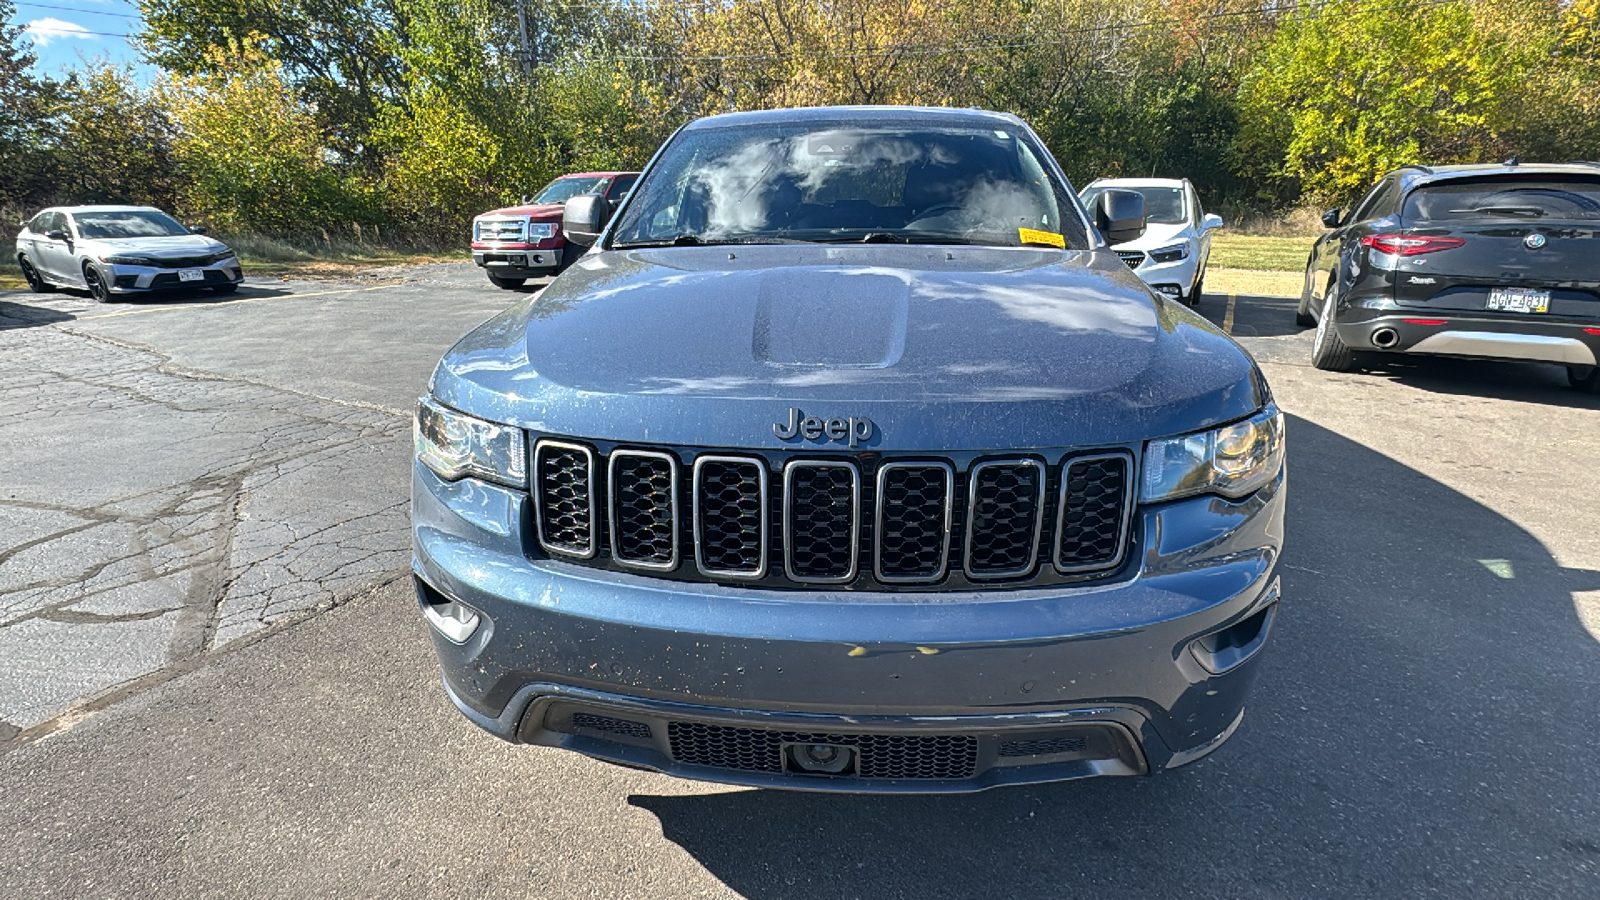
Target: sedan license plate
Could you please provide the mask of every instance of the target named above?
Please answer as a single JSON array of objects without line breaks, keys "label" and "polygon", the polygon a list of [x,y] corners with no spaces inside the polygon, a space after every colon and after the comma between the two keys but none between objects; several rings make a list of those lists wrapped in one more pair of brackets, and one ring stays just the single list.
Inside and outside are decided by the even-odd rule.
[{"label": "sedan license plate", "polygon": [[204,271],[199,269],[183,269],[178,271],[179,281],[182,282],[203,281],[205,277]]},{"label": "sedan license plate", "polygon": [[1487,310],[1523,313],[1548,313],[1550,292],[1545,290],[1511,287],[1499,287],[1490,290],[1486,305]]}]

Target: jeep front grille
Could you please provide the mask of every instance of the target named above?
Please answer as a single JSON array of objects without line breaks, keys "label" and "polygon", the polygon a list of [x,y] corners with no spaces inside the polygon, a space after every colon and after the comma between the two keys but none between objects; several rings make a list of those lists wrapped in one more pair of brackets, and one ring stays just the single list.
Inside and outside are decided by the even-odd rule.
[{"label": "jeep front grille", "polygon": [[654,569],[672,569],[678,562],[677,491],[676,461],[670,455],[653,451],[617,450],[610,453],[609,492],[611,500],[610,531],[612,556],[621,564]]},{"label": "jeep front grille", "polygon": [[768,532],[765,465],[759,460],[737,457],[707,456],[696,460],[694,474],[694,524],[696,559],[699,569],[706,574],[758,580],[766,574]]},{"label": "jeep front grille", "polygon": [[584,558],[592,558],[597,550],[593,481],[594,454],[585,446],[557,441],[541,441],[536,445],[533,470],[536,474],[533,493],[537,507],[540,543],[548,551]]},{"label": "jeep front grille", "polygon": [[1043,466],[1034,459],[983,463],[974,468],[969,487],[970,529],[967,542],[966,567],[969,577],[985,579],[1011,577],[1027,574],[1035,565],[1041,527],[1045,485]]},{"label": "jeep front grille", "polygon": [[1129,507],[1126,498],[1131,488],[1129,477],[1132,467],[1132,457],[1121,453],[1072,459],[1065,468],[1057,514],[1056,566],[1063,572],[1080,571],[1113,566],[1120,562],[1125,543]]},{"label": "jeep front grille", "polygon": [[785,566],[789,579],[800,582],[823,583],[847,583],[856,577],[859,540],[859,479],[855,465],[847,462],[819,461],[792,461],[785,468],[784,503]]},{"label": "jeep front grille", "polygon": [[934,581],[943,577],[948,567],[954,481],[953,469],[947,463],[887,463],[880,467],[878,476],[875,557],[875,577],[883,583]]},{"label": "jeep front grille", "polygon": [[727,455],[672,448],[593,447],[556,438],[535,441],[529,473],[538,543],[549,555],[600,566],[649,571],[672,579],[744,582],[777,588],[807,584],[916,589],[976,587],[1002,581],[1038,585],[1101,576],[1118,570],[1129,555],[1136,476],[1133,455],[1126,449],[1065,456],[1052,463],[1031,457],[942,460],[859,457],[812,458],[801,454]]}]

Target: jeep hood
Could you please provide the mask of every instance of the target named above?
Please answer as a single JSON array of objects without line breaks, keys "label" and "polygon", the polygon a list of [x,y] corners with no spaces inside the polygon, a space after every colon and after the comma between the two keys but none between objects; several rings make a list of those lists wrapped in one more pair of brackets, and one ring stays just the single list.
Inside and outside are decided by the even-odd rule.
[{"label": "jeep hood", "polygon": [[479,326],[441,359],[430,389],[441,402],[471,414],[541,432],[602,440],[719,447],[783,448],[771,426],[787,421],[791,406],[818,417],[871,417],[876,427],[866,446],[875,449],[974,450],[1126,444],[1221,423],[1253,413],[1268,397],[1252,359],[1233,341],[1186,308],[1152,295],[1112,252],[1015,248],[796,244],[592,252],[545,290]]}]

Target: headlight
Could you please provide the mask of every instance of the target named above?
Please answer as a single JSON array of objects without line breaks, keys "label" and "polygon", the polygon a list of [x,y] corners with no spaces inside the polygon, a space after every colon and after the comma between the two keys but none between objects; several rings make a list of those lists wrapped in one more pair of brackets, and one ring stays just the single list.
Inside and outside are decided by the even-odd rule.
[{"label": "headlight", "polygon": [[531,223],[528,227],[528,236],[530,241],[548,239],[554,236],[556,232],[556,223],[545,222],[543,223]]},{"label": "headlight", "polygon": [[417,459],[445,480],[473,477],[514,487],[526,486],[526,460],[525,439],[520,429],[489,422],[448,409],[425,397],[419,399],[414,424],[414,440]]},{"label": "headlight", "polygon": [[1201,493],[1215,493],[1232,498],[1241,498],[1259,489],[1276,477],[1283,464],[1285,435],[1283,417],[1276,407],[1271,404],[1249,419],[1209,431],[1148,442],[1143,455],[1141,502],[1159,502]]},{"label": "headlight", "polygon": [[1185,242],[1155,249],[1148,252],[1153,263],[1166,263],[1175,262],[1187,258],[1189,254],[1189,245]]},{"label": "headlight", "polygon": [[124,255],[115,255],[111,256],[102,257],[103,262],[119,265],[151,266],[155,265],[155,261],[150,257],[146,256]]}]

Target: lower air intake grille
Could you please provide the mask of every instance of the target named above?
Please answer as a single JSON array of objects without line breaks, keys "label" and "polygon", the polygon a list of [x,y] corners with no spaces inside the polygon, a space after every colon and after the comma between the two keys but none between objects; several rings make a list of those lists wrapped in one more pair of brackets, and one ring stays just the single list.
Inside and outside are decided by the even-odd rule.
[{"label": "lower air intake grille", "polygon": [[1080,736],[1049,739],[1011,740],[1001,742],[999,752],[1000,757],[1018,757],[1080,752],[1087,746],[1087,739]]},{"label": "lower air intake grille", "polygon": [[700,457],[695,466],[694,501],[697,561],[702,572],[757,579],[766,573],[766,507],[765,470],[763,464],[755,460],[727,457]]},{"label": "lower air intake grille", "polygon": [[785,469],[785,539],[787,575],[794,580],[804,582],[847,582],[855,577],[857,563],[859,482],[855,467],[848,463],[822,462],[794,462]]},{"label": "lower air intake grille", "polygon": [[1039,535],[1044,485],[1042,464],[1031,460],[982,463],[975,467],[971,478],[969,507],[970,517],[966,571],[973,578],[1009,577],[1033,570]]},{"label": "lower air intake grille", "polygon": [[548,550],[584,557],[593,556],[596,550],[593,482],[593,453],[585,446],[542,440],[535,448],[534,475],[539,513],[539,536],[542,545]]},{"label": "lower air intake grille", "polygon": [[1082,571],[1113,566],[1121,561],[1125,540],[1126,515],[1130,491],[1131,458],[1124,454],[1074,459],[1066,466],[1059,511],[1056,563],[1061,572]]},{"label": "lower air intake grille", "polygon": [[782,746],[787,743],[851,746],[858,748],[859,777],[891,779],[970,779],[977,769],[978,738],[961,735],[868,735],[784,732],[674,721],[667,724],[673,758],[681,763],[747,771],[784,772]]},{"label": "lower air intake grille", "polygon": [[650,739],[652,735],[648,724],[587,713],[575,713],[572,718],[572,725],[575,730],[584,730],[640,739]]}]

